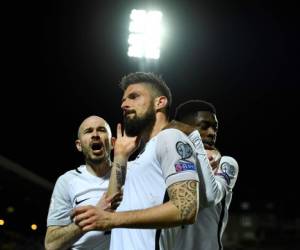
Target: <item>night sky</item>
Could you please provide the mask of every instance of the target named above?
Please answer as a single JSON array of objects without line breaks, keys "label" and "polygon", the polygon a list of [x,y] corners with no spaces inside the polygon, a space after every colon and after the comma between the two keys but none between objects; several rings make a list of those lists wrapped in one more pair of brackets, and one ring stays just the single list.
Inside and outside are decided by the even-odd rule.
[{"label": "night sky", "polygon": [[[173,110],[180,103],[189,99],[202,99],[212,102],[216,107],[220,126],[217,143],[222,154],[233,156],[239,162],[240,172],[234,192],[232,209],[238,209],[240,202],[250,201],[254,208],[273,201],[283,211],[293,211],[294,207],[291,203],[295,197],[299,149],[297,137],[298,131],[297,121],[299,102],[299,38],[296,31],[298,15],[296,8],[287,1],[276,4],[271,1],[177,1],[135,1],[76,1],[45,1],[21,1],[6,3],[4,9],[6,19],[2,24],[2,73],[0,105],[1,109],[1,133],[0,154],[54,183],[59,175],[82,164],[84,160],[76,150],[74,143],[78,126],[85,117],[94,114],[104,117],[111,125],[114,135],[117,122],[122,122],[120,103],[122,93],[118,86],[121,77],[128,73],[143,70],[161,74],[173,92]],[[132,8],[148,8],[163,10],[166,30],[163,41],[160,61],[144,62],[144,68],[138,60],[127,57],[127,43],[129,14]],[[23,189],[16,181],[11,189]],[[48,206],[48,196],[43,202]]]}]

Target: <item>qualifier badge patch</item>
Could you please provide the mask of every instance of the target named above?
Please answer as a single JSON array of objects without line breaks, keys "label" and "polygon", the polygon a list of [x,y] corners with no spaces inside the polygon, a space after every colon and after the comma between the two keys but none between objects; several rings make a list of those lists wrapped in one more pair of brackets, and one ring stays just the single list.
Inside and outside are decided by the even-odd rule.
[{"label": "qualifier badge patch", "polygon": [[181,141],[178,141],[176,144],[176,149],[177,153],[181,156],[181,159],[186,159],[192,156],[193,152],[192,148],[191,147],[188,143],[185,143]]}]

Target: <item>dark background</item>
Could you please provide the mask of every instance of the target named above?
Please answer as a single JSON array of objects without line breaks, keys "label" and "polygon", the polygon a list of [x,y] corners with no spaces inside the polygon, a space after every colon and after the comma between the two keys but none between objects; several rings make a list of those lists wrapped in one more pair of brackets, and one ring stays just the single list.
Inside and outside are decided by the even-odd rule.
[{"label": "dark background", "polygon": [[[117,84],[124,74],[142,70],[155,72],[163,76],[173,93],[173,108],[183,101],[194,98],[207,100],[215,104],[220,125],[217,144],[222,153],[236,158],[241,167],[231,206],[232,214],[261,214],[261,220],[267,214],[273,214],[275,222],[282,221],[288,225],[293,221],[299,221],[296,207],[297,197],[298,140],[299,74],[299,62],[298,13],[290,1],[281,2],[248,0],[242,1],[112,1],[46,1],[20,1],[3,4],[4,20],[2,30],[2,72],[0,105],[1,109],[1,123],[0,155],[18,164],[53,183],[59,175],[81,164],[83,159],[76,151],[74,143],[78,126],[85,117],[94,114],[102,116],[110,123],[114,134],[116,124],[121,121],[120,99],[122,94]],[[16,231],[26,234],[25,224],[31,221],[39,224],[38,234],[43,236],[51,191],[30,182],[6,170],[1,170],[1,191],[0,217],[12,219],[13,223],[7,222],[6,227],[9,232]],[[162,11],[166,31],[163,40],[160,60],[143,62],[127,57],[127,46],[129,15],[132,8],[158,9]],[[299,238],[299,223],[290,241]],[[7,213],[9,205],[16,209],[13,213]]]}]

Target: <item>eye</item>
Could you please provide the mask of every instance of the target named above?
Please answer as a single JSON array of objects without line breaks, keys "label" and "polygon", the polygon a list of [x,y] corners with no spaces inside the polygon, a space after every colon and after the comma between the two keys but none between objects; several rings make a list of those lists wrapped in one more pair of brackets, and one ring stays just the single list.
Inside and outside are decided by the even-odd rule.
[{"label": "eye", "polygon": [[106,133],[107,131],[105,127],[99,127],[97,130],[97,131]]},{"label": "eye", "polygon": [[199,128],[205,130],[209,128],[210,125],[209,122],[204,121],[202,122],[201,122],[199,127],[201,127]]},{"label": "eye", "polygon": [[84,130],[84,134],[87,134],[92,132],[94,130],[92,128],[88,128]]},{"label": "eye", "polygon": [[139,95],[136,93],[133,93],[129,94],[128,98],[133,100],[134,99],[138,97]]}]

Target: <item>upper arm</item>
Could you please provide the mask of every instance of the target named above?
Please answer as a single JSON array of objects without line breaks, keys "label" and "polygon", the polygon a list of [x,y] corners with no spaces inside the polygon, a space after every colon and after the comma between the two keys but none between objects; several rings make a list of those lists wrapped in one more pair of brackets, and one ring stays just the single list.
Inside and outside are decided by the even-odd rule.
[{"label": "upper arm", "polygon": [[197,165],[198,163],[195,150],[192,144],[186,135],[179,131],[174,129],[170,129],[163,132],[158,139],[160,139],[157,148],[157,157],[160,163],[165,180],[170,201],[179,209],[181,220],[185,223],[191,223],[195,220],[198,209],[198,182]]},{"label": "upper arm", "polygon": [[174,129],[168,129],[161,132],[158,139],[156,150],[156,155],[161,167],[163,176],[165,180],[167,187],[175,183],[180,181],[193,180],[198,181],[196,153],[194,147],[186,135],[179,131]]},{"label": "upper arm", "polygon": [[181,181],[173,184],[168,187],[168,194],[171,202],[179,209],[180,213],[180,217],[184,224],[185,223],[194,223],[198,210],[198,182],[194,180],[188,180],[186,181]]},{"label": "upper arm", "polygon": [[68,192],[70,187],[64,177],[65,176],[60,176],[62,177],[59,177],[55,185],[51,198],[47,219],[47,225],[50,226],[62,226],[70,224],[72,222],[70,218],[70,214],[73,208],[72,202],[70,196]]}]

